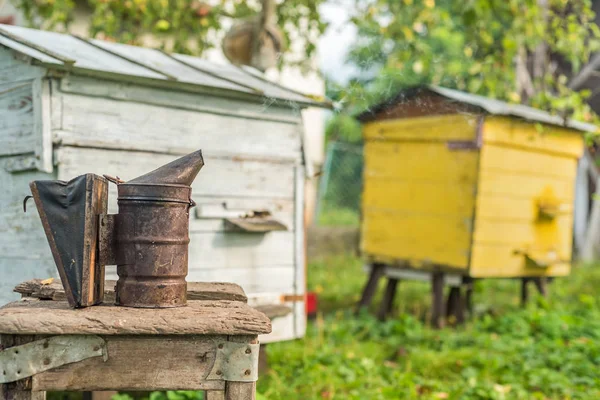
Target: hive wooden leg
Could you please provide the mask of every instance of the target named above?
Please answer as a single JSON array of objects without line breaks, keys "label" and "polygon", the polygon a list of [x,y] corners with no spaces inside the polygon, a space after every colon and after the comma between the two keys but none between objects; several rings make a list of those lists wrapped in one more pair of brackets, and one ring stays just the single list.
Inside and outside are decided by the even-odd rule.
[{"label": "hive wooden leg", "polygon": [[466,277],[463,280],[463,282],[465,287],[464,306],[464,311],[468,313],[470,317],[473,313],[473,308],[472,299],[474,287],[474,281],[472,278]]},{"label": "hive wooden leg", "polygon": [[368,307],[369,306],[376,291],[377,287],[379,281],[383,275],[384,271],[384,264],[378,263],[373,263],[371,266],[371,270],[369,278],[363,290],[363,292],[357,308],[357,311],[364,307]]},{"label": "hive wooden leg", "polygon": [[521,281],[521,307],[525,307],[528,301],[529,297],[529,293],[528,288],[529,278],[522,278]]},{"label": "hive wooden leg", "polygon": [[398,279],[393,278],[389,277],[388,280],[383,298],[379,308],[378,318],[383,321],[388,316],[391,311],[393,307],[393,303],[397,289]]},{"label": "hive wooden leg", "polygon": [[443,312],[444,304],[443,292],[444,280],[444,272],[434,272],[432,275],[432,318],[431,322],[433,327],[438,329],[443,328],[444,324]]},{"label": "hive wooden leg", "polygon": [[534,279],[534,283],[539,292],[543,297],[547,297],[548,292],[547,287],[547,278],[545,277],[539,277]]},{"label": "hive wooden leg", "polygon": [[451,287],[448,296],[446,307],[446,315],[448,318],[453,317],[453,323],[459,323],[459,314],[461,314],[461,307],[462,309],[461,302],[462,302],[461,298],[461,294],[460,287]]}]

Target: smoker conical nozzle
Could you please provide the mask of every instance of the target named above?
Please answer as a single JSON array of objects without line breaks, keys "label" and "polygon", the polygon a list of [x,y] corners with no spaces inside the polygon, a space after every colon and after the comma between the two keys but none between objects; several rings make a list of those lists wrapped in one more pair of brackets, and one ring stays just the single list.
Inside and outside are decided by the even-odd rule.
[{"label": "smoker conical nozzle", "polygon": [[175,160],[155,170],[145,174],[127,182],[128,183],[165,184],[176,184],[190,186],[205,163],[202,156],[202,150],[197,151]]}]

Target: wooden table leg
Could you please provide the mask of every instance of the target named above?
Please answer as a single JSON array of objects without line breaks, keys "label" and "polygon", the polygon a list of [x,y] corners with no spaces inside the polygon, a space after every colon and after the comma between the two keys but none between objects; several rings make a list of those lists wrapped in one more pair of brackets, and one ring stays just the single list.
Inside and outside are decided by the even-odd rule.
[{"label": "wooden table leg", "polygon": [[389,277],[388,280],[384,295],[379,309],[378,318],[383,321],[390,313],[393,307],[393,303],[397,289],[398,279],[393,278]]},{"label": "wooden table leg", "polygon": [[39,391],[33,392],[30,390],[21,390],[5,388],[10,385],[3,385],[2,390],[0,390],[0,400],[46,400],[46,391]]},{"label": "wooden table leg", "polygon": [[443,293],[444,279],[444,272],[433,272],[432,275],[432,284],[431,282],[432,290],[432,326],[439,329],[444,327],[444,323],[443,313],[444,303]]},{"label": "wooden table leg", "polygon": [[371,266],[371,270],[369,278],[363,290],[362,296],[357,307],[357,311],[364,307],[368,307],[369,306],[376,291],[378,283],[384,272],[385,265],[380,263],[373,263]]},{"label": "wooden table leg", "polygon": [[205,394],[205,400],[225,400],[225,391],[222,391],[212,390],[210,391],[206,391]]},{"label": "wooden table leg", "polygon": [[[5,384],[0,384],[0,400],[45,400],[46,396],[46,392],[44,391],[31,392],[31,379],[27,378],[18,381]],[[28,343],[35,340],[35,336],[31,335],[16,335],[0,334],[0,350]]]},{"label": "wooden table leg", "polygon": [[[225,394],[225,400],[256,400],[256,382],[226,382],[224,396]],[[230,336],[228,341],[243,343],[247,343],[254,344],[259,342],[256,336]]]}]

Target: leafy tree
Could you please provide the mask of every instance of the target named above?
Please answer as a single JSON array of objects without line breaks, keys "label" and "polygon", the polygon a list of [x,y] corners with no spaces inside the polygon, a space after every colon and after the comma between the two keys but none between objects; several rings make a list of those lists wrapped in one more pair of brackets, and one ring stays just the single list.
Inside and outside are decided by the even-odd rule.
[{"label": "leafy tree", "polygon": [[[230,22],[255,17],[260,9],[260,1],[226,0],[202,1],[198,0],[16,0],[17,6],[22,10],[32,26],[50,30],[68,31],[69,24],[73,19],[76,7],[89,9],[91,16],[90,36],[132,44],[139,44],[145,35],[150,34],[159,39],[161,48],[181,53],[199,55],[206,50],[220,43],[220,39]],[[325,0],[280,0],[276,6],[277,22],[288,43],[291,36],[305,39],[305,57],[300,60],[294,60],[284,54],[283,61],[289,64],[303,64],[314,55],[319,35],[325,30],[326,24],[321,21],[317,7]]]},{"label": "leafy tree", "polygon": [[465,0],[460,2],[449,0],[357,0],[357,7],[352,22],[358,29],[358,40],[349,55],[349,61],[360,67],[366,79],[363,85],[350,84],[345,90],[338,92],[338,99],[343,107],[350,110],[363,108],[394,93],[399,87],[423,83],[430,83],[467,91],[516,103],[521,103],[590,121],[596,118],[584,101],[589,92],[569,89],[569,77],[578,71],[600,47],[600,30],[594,21],[591,0]]}]

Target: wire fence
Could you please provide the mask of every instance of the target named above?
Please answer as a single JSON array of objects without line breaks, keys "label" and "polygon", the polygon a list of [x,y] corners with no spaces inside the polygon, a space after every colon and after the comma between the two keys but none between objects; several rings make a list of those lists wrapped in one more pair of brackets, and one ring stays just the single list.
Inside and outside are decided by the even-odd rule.
[{"label": "wire fence", "polygon": [[362,176],[363,162],[362,145],[350,144],[344,142],[335,141],[328,143],[325,161],[320,180],[317,200],[316,225],[359,225],[360,203],[362,188]]}]

